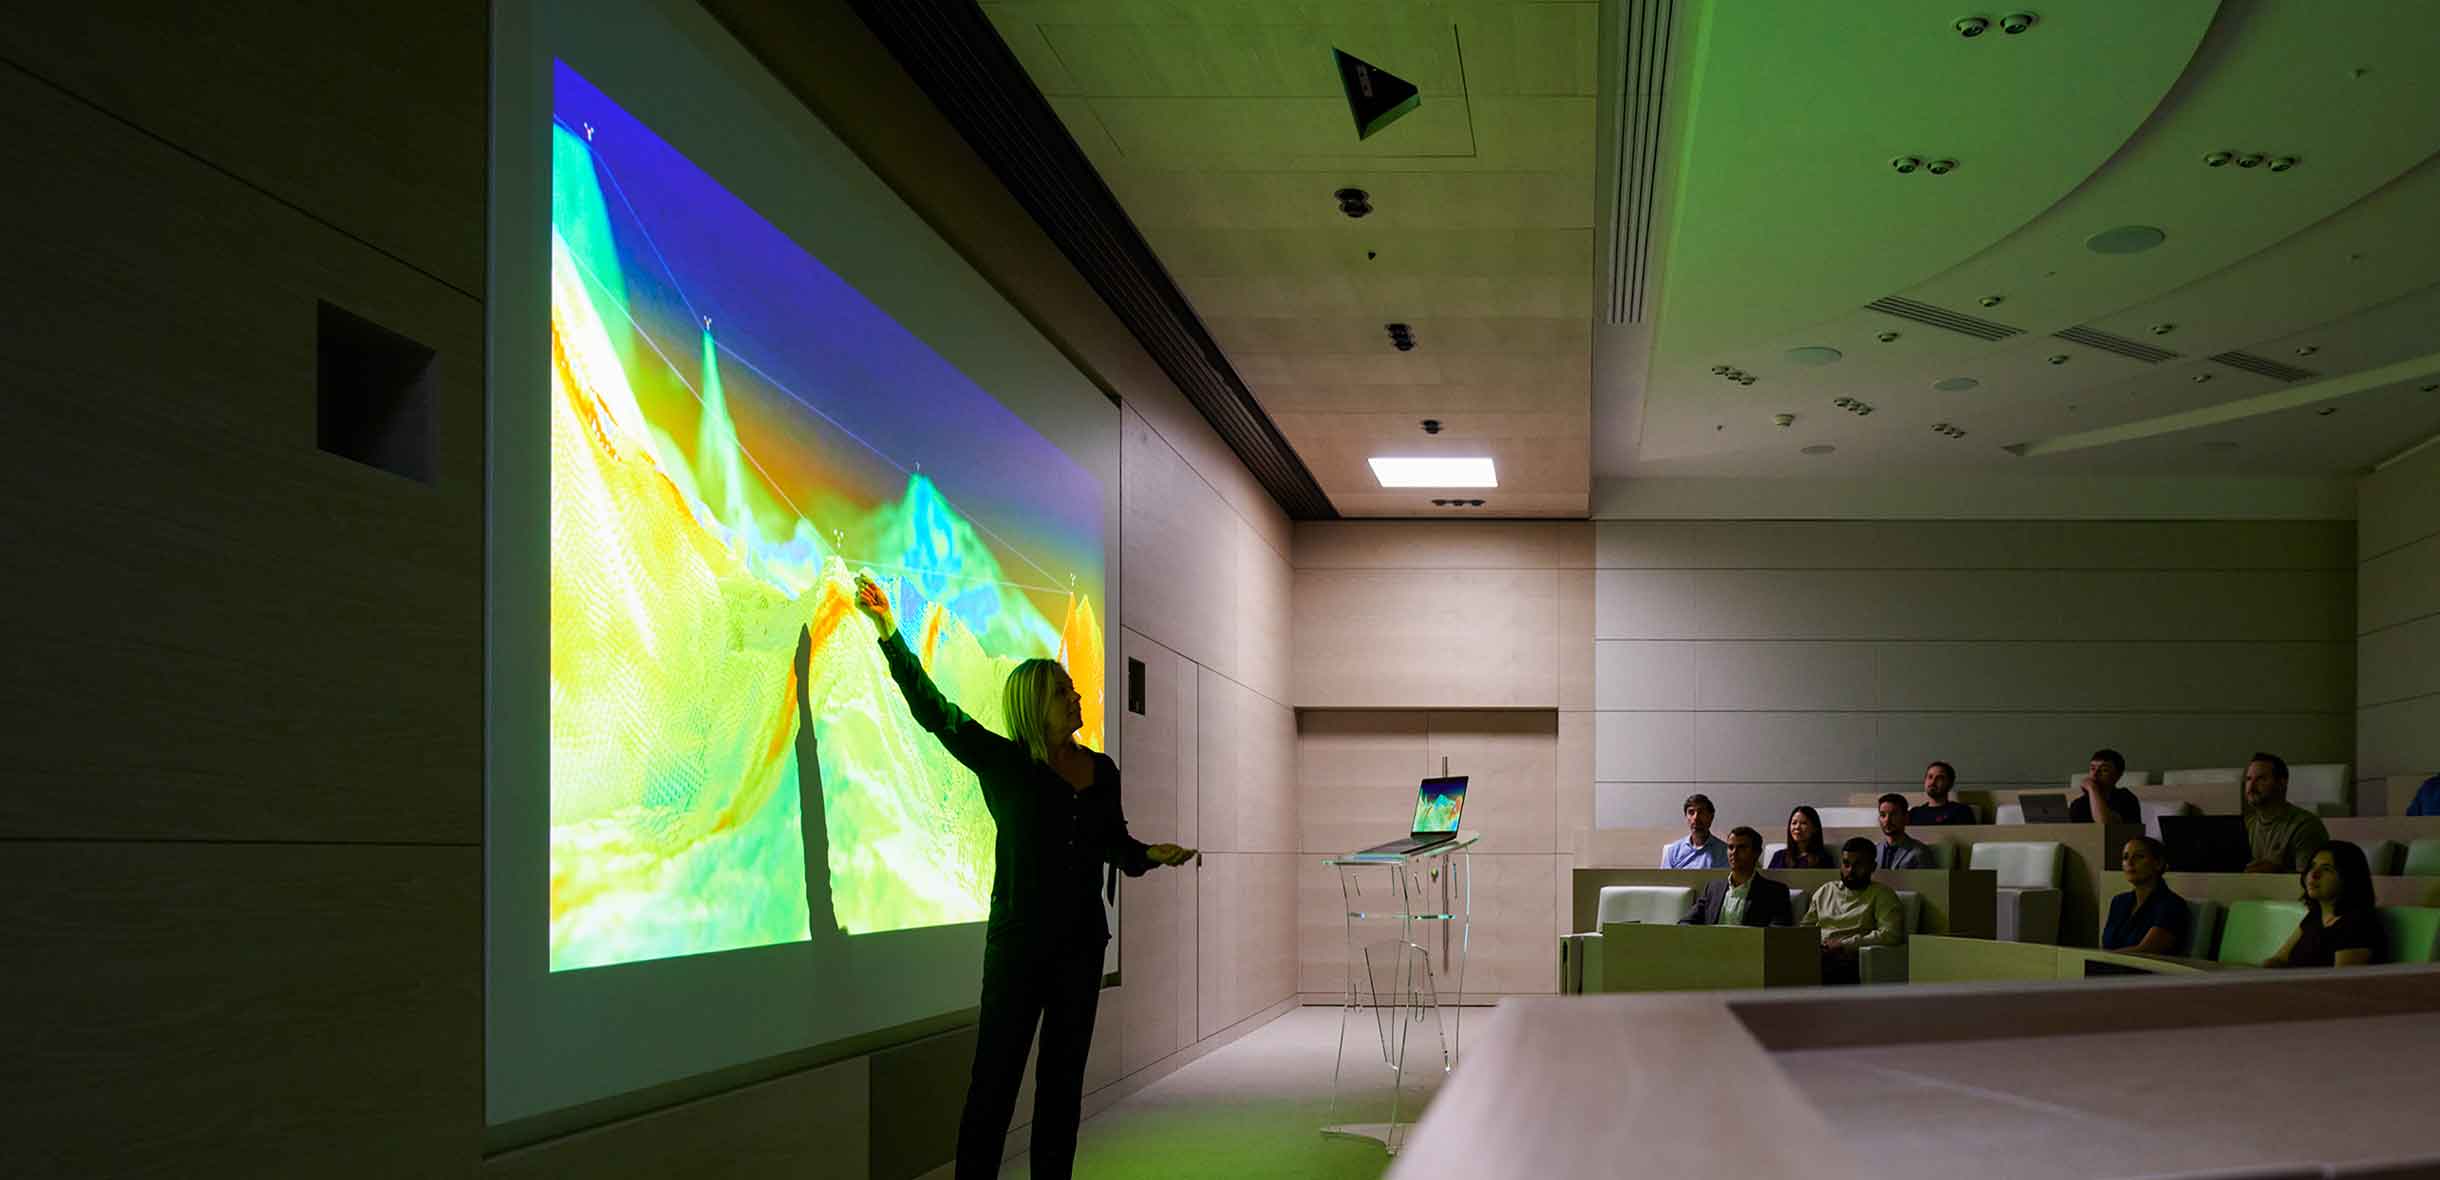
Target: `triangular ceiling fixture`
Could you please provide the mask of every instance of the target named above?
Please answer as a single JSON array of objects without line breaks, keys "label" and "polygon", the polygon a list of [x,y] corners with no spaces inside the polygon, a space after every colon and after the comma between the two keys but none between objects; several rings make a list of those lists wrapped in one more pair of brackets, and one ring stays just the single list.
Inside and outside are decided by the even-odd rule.
[{"label": "triangular ceiling fixture", "polygon": [[1333,53],[1360,140],[1368,138],[1420,105],[1420,96],[1416,85],[1334,47]]}]

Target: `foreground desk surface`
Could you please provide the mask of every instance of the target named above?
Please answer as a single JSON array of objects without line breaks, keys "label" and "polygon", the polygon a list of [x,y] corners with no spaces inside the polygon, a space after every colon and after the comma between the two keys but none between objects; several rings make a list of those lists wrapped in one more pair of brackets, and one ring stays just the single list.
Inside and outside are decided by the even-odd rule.
[{"label": "foreground desk surface", "polygon": [[[2386,966],[2348,971],[2247,972],[2049,983],[1506,999],[1393,1162],[1391,1180],[1455,1180],[1480,1177],[1785,1176],[1928,1180],[2088,1177],[2272,1175],[2263,1165],[2293,1164],[2318,1177],[2320,1165],[2414,1160],[2435,1170],[2384,1175],[2440,1175],[2440,1147],[2429,1131],[2429,1062],[2440,1058],[2440,969]],[[2348,1062],[2301,1087],[2287,1064],[2332,1054]]]}]

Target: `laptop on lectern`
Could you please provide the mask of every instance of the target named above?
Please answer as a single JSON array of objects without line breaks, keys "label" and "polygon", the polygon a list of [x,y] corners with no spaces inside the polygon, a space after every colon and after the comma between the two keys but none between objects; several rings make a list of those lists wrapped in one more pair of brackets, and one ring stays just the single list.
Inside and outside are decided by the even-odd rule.
[{"label": "laptop on lectern", "polygon": [[1468,780],[1467,776],[1425,778],[1420,784],[1412,829],[1409,837],[1380,844],[1351,855],[1359,857],[1401,857],[1454,839],[1457,834]]}]

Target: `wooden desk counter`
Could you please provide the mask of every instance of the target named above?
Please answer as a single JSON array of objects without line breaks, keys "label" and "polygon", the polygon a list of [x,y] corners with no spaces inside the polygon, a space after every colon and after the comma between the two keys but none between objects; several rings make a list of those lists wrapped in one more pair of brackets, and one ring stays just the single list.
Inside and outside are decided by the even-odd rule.
[{"label": "wooden desk counter", "polygon": [[[1923,909],[1921,924],[1924,932],[1988,938],[1996,934],[1995,874],[1988,870],[1937,870],[1877,870],[1873,880],[1920,896]],[[1725,877],[1725,870],[1577,867],[1572,874],[1570,931],[1594,931],[1600,888],[1611,885],[1675,885],[1699,891],[1709,881]],[[1765,870],[1760,875],[1809,892],[1838,877],[1835,870]]]},{"label": "wooden desk counter", "polygon": [[2088,948],[2067,947],[1926,935],[1913,940],[1909,956],[1909,977],[1911,983],[1948,983],[2006,980],[2081,980],[2093,974],[2087,964],[2105,964],[2104,973],[2191,974],[2219,971],[2225,967],[2215,961],[2171,956],[2141,955]]},{"label": "wooden desk counter", "polygon": [[[2124,785],[2143,802],[2184,802],[2203,814],[2236,814],[2242,807],[2242,784],[2236,781],[2199,783]],[[1973,805],[1990,815],[1998,805],[2017,803],[2023,794],[2064,794],[2071,806],[2079,792],[2063,785],[2050,787],[1993,788],[1957,787],[1951,799]],[[1846,797],[1848,805],[1873,807],[1882,792],[1853,792]],[[1919,790],[1897,792],[1907,797],[1910,808],[1929,801]]]},{"label": "wooden desk counter", "polygon": [[[2302,896],[2298,876],[2290,873],[2198,873],[2176,872],[2164,874],[2164,880],[2177,894],[2190,899],[2210,899],[2225,902],[2252,899],[2296,901]],[[2375,876],[2372,880],[2377,906],[2440,906],[2440,877]],[[2108,896],[2127,891],[2123,880]],[[2098,913],[2106,916],[2107,897]]]},{"label": "wooden desk counter", "polygon": [[[2038,983],[1512,998],[1501,1003],[1390,1165],[1389,1180],[1711,1175],[1943,1180],[1964,1166],[1980,1180],[2049,1180],[2054,1177],[2325,1175],[2324,1166],[2411,1161],[2425,1168],[2377,1175],[2430,1176],[2440,1163],[2425,1114],[2429,1062],[2440,1053],[2440,968],[2374,967],[2341,972],[2245,971]],[[2313,1086],[2297,1086],[2287,1070],[2260,1066],[2336,1051],[2348,1064]]]},{"label": "wooden desk counter", "polygon": [[[2143,832],[2138,825],[2071,823],[2011,825],[1929,825],[1909,827],[1909,835],[1926,843],[1949,846],[1949,864],[1970,866],[1969,847],[1976,843],[2007,842],[2057,842],[2065,846],[2059,939],[2061,946],[2098,946],[2100,927],[2098,899],[2121,870],[2120,853],[2126,840]],[[1834,848],[1851,836],[1864,836],[1878,844],[1883,837],[1877,829],[1833,828],[1825,832],[1824,845]]]}]

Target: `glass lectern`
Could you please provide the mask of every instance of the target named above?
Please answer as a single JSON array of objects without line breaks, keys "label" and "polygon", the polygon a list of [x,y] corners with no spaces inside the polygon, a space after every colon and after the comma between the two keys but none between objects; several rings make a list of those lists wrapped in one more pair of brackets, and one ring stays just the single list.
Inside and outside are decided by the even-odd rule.
[{"label": "glass lectern", "polygon": [[[1403,855],[1349,854],[1327,859],[1342,883],[1347,939],[1347,987],[1334,1072],[1331,1123],[1321,1129],[1325,1136],[1371,1139],[1395,1155],[1424,1096],[1409,1090],[1410,1070],[1450,1071],[1458,1060],[1470,903],[1470,849],[1480,838],[1480,832],[1461,832],[1455,839]],[[1376,1064],[1389,1070],[1391,1084],[1387,1122],[1342,1122],[1353,1100],[1351,1085],[1358,1087]],[[1358,1038],[1351,1057],[1350,1034]]]}]

